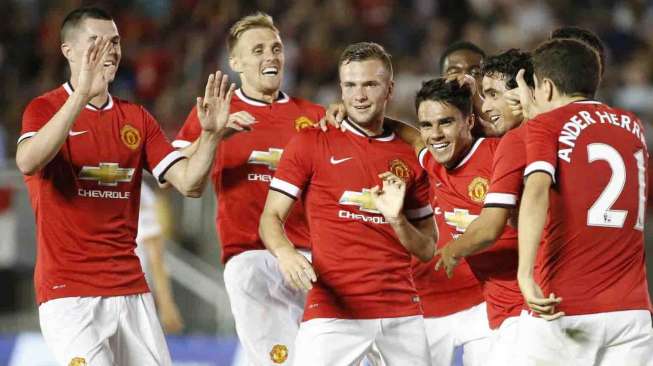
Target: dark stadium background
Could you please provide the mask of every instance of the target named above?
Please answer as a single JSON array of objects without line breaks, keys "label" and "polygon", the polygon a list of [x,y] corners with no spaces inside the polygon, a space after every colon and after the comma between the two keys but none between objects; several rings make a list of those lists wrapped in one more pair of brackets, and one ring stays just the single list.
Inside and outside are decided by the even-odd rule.
[{"label": "dark stadium background", "polygon": [[[608,65],[598,99],[637,112],[648,128],[648,141],[653,139],[653,51],[653,0],[616,1],[434,0],[312,0],[298,1],[264,0],[257,1],[229,0],[205,1],[191,0],[77,1],[1,0],[0,8],[0,365],[9,364],[13,345],[17,334],[38,331],[38,321],[32,286],[32,272],[35,250],[33,220],[22,182],[14,164],[15,142],[19,133],[22,110],[31,98],[62,83],[66,78],[65,61],[60,52],[59,27],[66,13],[79,5],[98,5],[110,11],[117,22],[122,39],[122,63],[111,93],[144,104],[159,121],[170,138],[176,133],[203,87],[206,75],[217,68],[227,71],[225,39],[228,28],[236,19],[259,9],[273,15],[285,43],[286,61],[284,91],[324,104],[338,99],[337,59],[344,46],[353,42],[367,40],[379,42],[394,56],[396,87],[390,115],[409,120],[414,118],[413,97],[422,80],[438,75],[439,56],[448,43],[462,39],[475,42],[491,54],[512,47],[529,49],[545,38],[552,29],[562,25],[579,25],[595,31],[605,42],[608,52]],[[186,323],[185,335],[221,335],[228,346],[233,348],[233,328],[222,286],[217,246],[215,242],[212,193],[208,191],[201,200],[183,200],[177,194],[164,193],[167,205],[162,211],[170,238],[170,265],[176,295]],[[649,257],[649,274],[653,272],[653,261]],[[649,254],[653,251],[653,240],[648,241]],[[188,267],[196,271],[187,275]]]}]

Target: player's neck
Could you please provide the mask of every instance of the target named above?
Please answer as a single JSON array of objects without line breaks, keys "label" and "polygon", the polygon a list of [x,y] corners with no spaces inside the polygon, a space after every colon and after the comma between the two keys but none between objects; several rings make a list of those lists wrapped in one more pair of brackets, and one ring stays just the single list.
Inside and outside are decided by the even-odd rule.
[{"label": "player's neck", "polygon": [[244,83],[241,87],[242,93],[248,98],[270,104],[274,102],[278,98],[279,94],[279,90],[275,90],[271,92],[267,92],[259,91],[245,84]]},{"label": "player's neck", "polygon": [[549,111],[552,110],[565,106],[571,103],[589,99],[585,96],[579,95],[561,95],[549,102],[548,109]]},{"label": "player's neck", "polygon": [[384,133],[383,123],[385,118],[382,115],[379,119],[371,121],[364,125],[358,123],[351,119],[348,120],[355,125],[369,136],[378,136]]},{"label": "player's neck", "polygon": [[[104,106],[106,103],[108,99],[109,95],[108,88],[107,88],[99,94],[88,101],[89,104],[96,107]],[[76,78],[72,78],[68,81],[73,91],[76,90],[77,85],[76,80]]]}]

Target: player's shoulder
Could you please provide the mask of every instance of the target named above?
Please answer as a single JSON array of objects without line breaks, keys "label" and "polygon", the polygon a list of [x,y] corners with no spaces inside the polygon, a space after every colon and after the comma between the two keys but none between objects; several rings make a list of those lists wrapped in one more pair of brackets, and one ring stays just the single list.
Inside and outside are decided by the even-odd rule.
[{"label": "player's shoulder", "polygon": [[316,103],[310,101],[306,99],[299,97],[292,96],[288,96],[289,100],[289,102],[294,104],[300,108],[302,110],[321,112],[322,112],[326,111],[324,107]]},{"label": "player's shoulder", "polygon": [[60,87],[50,90],[40,95],[35,97],[27,104],[26,109],[37,108],[57,108],[65,102],[68,96],[62,85]]}]

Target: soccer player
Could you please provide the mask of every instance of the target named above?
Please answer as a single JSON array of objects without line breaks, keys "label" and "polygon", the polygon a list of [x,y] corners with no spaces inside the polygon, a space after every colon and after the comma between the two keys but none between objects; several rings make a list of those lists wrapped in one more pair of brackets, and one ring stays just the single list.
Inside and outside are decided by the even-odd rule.
[{"label": "soccer player", "polygon": [[[647,152],[642,123],[634,114],[592,100],[600,79],[600,65],[596,52],[583,43],[569,39],[554,39],[542,44],[533,52],[535,117],[527,123],[527,155],[526,180],[519,214],[519,259],[518,280],[530,313],[523,312],[519,323],[520,341],[518,348],[527,362],[552,364],[605,365],[653,365],[653,330],[651,326],[651,306],[644,262],[643,231],[646,198]],[[536,253],[539,265],[535,271]],[[565,315],[551,322],[546,320]]]},{"label": "soccer player", "polygon": [[[462,258],[472,261],[472,268],[490,252],[486,249],[491,246],[490,251],[495,253],[491,259],[495,264],[493,276],[486,280],[485,292],[492,332],[488,363],[493,364],[508,364],[511,349],[515,344],[516,323],[523,301],[516,284],[517,254],[517,244],[514,236],[506,239],[507,232],[513,232],[516,225],[516,211],[517,199],[521,196],[523,171],[525,167],[525,128],[517,128],[521,125],[522,117],[513,115],[505,96],[508,91],[517,87],[516,76],[520,69],[526,70],[527,77],[532,80],[532,66],[529,54],[512,49],[500,54],[487,57],[483,60],[481,71],[483,75],[482,83],[483,109],[488,115],[498,131],[505,134],[492,154],[475,154],[476,159],[490,159],[484,164],[479,164],[479,172],[485,172],[491,177],[484,187],[484,200],[475,201],[469,212],[476,216],[462,234],[442,247],[439,252],[440,256],[436,268],[443,267],[447,272],[448,276],[452,276],[456,267]],[[503,287],[494,286],[496,275],[501,276],[501,281],[508,296],[495,296],[496,291]],[[498,327],[497,315],[503,319],[510,318]],[[481,275],[488,270],[481,268]],[[513,225],[507,227],[508,221]],[[467,164],[473,163],[472,158]],[[484,207],[479,211],[480,204]]]},{"label": "soccer player", "polygon": [[107,85],[113,80],[121,58],[120,37],[114,21],[106,12],[95,8],[80,8],[67,15],[61,27],[61,49],[68,62],[71,78],[60,87],[33,99],[25,109],[16,157],[17,166],[24,175],[36,220],[38,252],[34,277],[41,329],[46,342],[60,365],[67,365],[72,359],[84,359],[91,365],[171,365],[170,356],[156,315],[156,311],[137,257],[134,253],[142,170],[149,170],[159,182],[168,182],[186,196],[198,196],[203,188],[218,144],[227,127],[230,100],[233,89],[219,71],[209,77],[204,98],[196,98],[202,131],[195,153],[186,159],[170,145],[154,118],[141,106],[110,96]]},{"label": "soccer player", "polygon": [[[417,260],[413,261],[415,284],[418,290],[424,313],[427,336],[432,357],[432,364],[448,366],[453,364],[456,347],[464,347],[463,360],[464,365],[479,365],[484,362],[488,351],[490,329],[488,325],[487,313],[480,284],[464,260],[454,270],[455,274],[450,280],[443,272],[435,271],[436,258],[426,264]],[[473,75],[478,78],[481,60],[486,55],[479,47],[468,42],[460,42],[452,45],[444,52],[440,60],[440,66],[443,76],[453,79],[463,79],[465,75]],[[404,122],[397,130],[400,137],[414,146],[417,151],[421,151],[425,146],[419,134],[414,127],[407,127]],[[338,126],[347,114],[341,102],[330,106],[326,118],[331,125]],[[463,322],[468,326],[462,327],[458,325]],[[445,243],[444,238],[440,243]]]},{"label": "soccer player", "polygon": [[[458,41],[448,46],[440,57],[439,63],[441,75],[450,79],[458,79],[462,82],[462,78],[465,74],[473,77],[476,82],[476,86],[480,85],[482,80],[481,67],[481,63],[486,54],[481,48],[473,43],[466,41]],[[476,136],[490,137],[499,135],[490,121],[487,115],[482,111],[482,100],[479,89],[474,87],[474,112],[476,119],[473,129],[473,134]]]},{"label": "soccer player", "polygon": [[[393,89],[392,66],[389,56],[379,44],[363,42],[351,45],[341,55],[339,69],[342,98],[349,117],[343,124],[346,131],[342,132],[332,129],[326,132],[316,129],[300,134],[288,144],[272,183],[260,224],[261,236],[269,250],[276,256],[284,277],[298,288],[309,291],[303,321],[297,336],[295,365],[351,365],[357,363],[375,344],[386,365],[426,365],[430,363],[420,303],[411,275],[411,254],[423,260],[430,260],[434,251],[435,230],[429,203],[427,177],[419,166],[412,147],[396,137],[392,131],[384,128],[384,112]],[[313,253],[312,264],[296,251],[293,240],[284,233],[284,221],[299,197],[304,198],[310,224]]]},{"label": "soccer player", "polygon": [[[291,97],[280,90],[284,67],[284,51],[279,32],[269,15],[258,13],[240,19],[231,27],[228,39],[229,61],[231,68],[240,75],[241,87],[236,90],[232,103],[230,120],[248,123],[249,132],[232,135],[219,146],[212,175],[213,186],[218,200],[217,229],[222,249],[221,260],[225,266],[224,278],[239,338],[251,365],[291,364],[295,353],[293,346],[304,308],[305,294],[292,289],[284,280],[275,259],[265,248],[258,234],[258,220],[262,212],[270,182],[288,141],[301,130],[311,127],[325,114],[322,107],[302,99]],[[286,232],[303,254],[310,258],[310,238],[302,205],[297,205],[288,217]],[[173,144],[187,153],[196,147],[190,144],[200,136],[200,124],[193,109]]]}]

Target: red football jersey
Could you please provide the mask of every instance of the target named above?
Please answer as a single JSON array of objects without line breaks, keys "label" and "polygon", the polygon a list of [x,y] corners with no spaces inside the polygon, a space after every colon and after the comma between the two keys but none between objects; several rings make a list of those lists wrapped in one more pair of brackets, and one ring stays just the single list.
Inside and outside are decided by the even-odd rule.
[{"label": "red football jersey", "polygon": [[647,191],[646,186],[648,156],[642,123],[633,114],[593,101],[582,101],[570,104],[540,115],[527,123],[527,165],[525,175],[540,171],[550,174],[554,181],[550,194],[550,205],[548,219],[544,232],[545,245],[540,252],[540,284],[545,293],[553,292],[563,299],[558,308],[568,315],[573,315],[639,309],[651,309],[646,277],[643,230]]},{"label": "red football jersey", "polygon": [[[58,298],[76,296],[111,296],[141,293],[149,291],[138,258],[134,253],[139,211],[140,188],[143,168],[150,171],[160,182],[167,169],[183,157],[173,149],[153,117],[141,106],[109,96],[107,104],[99,109],[89,105],[81,111],[60,151],[45,167],[34,175],[25,177],[31,202],[35,213],[38,246],[35,273],[36,298],[39,303]],[[69,83],[32,100],[24,112],[20,142],[35,135],[63,105],[73,91]]]},{"label": "red football jersey", "polygon": [[[435,200],[435,207],[439,208],[441,215],[436,215],[440,238],[437,245],[442,246],[462,234],[471,223],[479,215],[488,191],[492,162],[499,140],[495,139],[481,138],[476,140],[468,153],[454,169],[448,169],[437,162],[428,149],[423,149],[419,156],[420,162],[428,173],[434,190]],[[487,303],[488,317],[491,329],[497,328],[506,317],[517,316],[521,310],[523,302],[516,278],[517,268],[517,231],[513,228],[507,225],[503,233],[492,246],[481,252],[466,258],[471,270],[482,285],[484,297]],[[425,277],[423,281],[440,279],[433,277]],[[433,282],[430,286],[438,286]]]},{"label": "red football jersey", "polygon": [[502,137],[494,155],[492,166],[492,174],[488,192],[484,202],[484,207],[492,207],[517,208],[523,189],[523,175],[526,164],[526,129],[523,125],[508,132]]},{"label": "red football jersey", "polygon": [[270,188],[294,198],[303,197],[308,215],[313,254],[312,263],[319,278],[307,298],[304,319],[325,318],[359,319],[410,316],[421,314],[419,300],[411,275],[411,254],[401,245],[394,231],[374,205],[369,189],[382,183],[377,175],[390,170],[408,182],[404,211],[409,220],[418,220],[431,217],[432,210],[428,201],[428,178],[418,163],[412,148],[389,132],[377,137],[369,137],[352,123],[343,122],[347,129],[345,133],[332,129],[325,133],[318,130],[307,131],[296,137],[288,144]]},{"label": "red football jersey", "polygon": [[[258,234],[258,226],[259,218],[263,210],[270,182],[287,143],[298,131],[315,126],[324,113],[323,107],[302,99],[290,97],[283,93],[279,93],[279,98],[271,104],[255,100],[244,95],[241,89],[237,89],[232,99],[230,113],[245,111],[254,116],[257,122],[249,132],[238,133],[221,142],[218,148],[212,174],[213,187],[218,198],[216,225],[222,248],[221,258],[223,263],[233,256],[248,250],[265,248]],[[286,234],[298,247],[310,249],[308,229],[302,205],[297,205],[287,219]],[[198,138],[202,130],[194,107],[173,144],[176,148],[182,148],[187,146]]]}]

